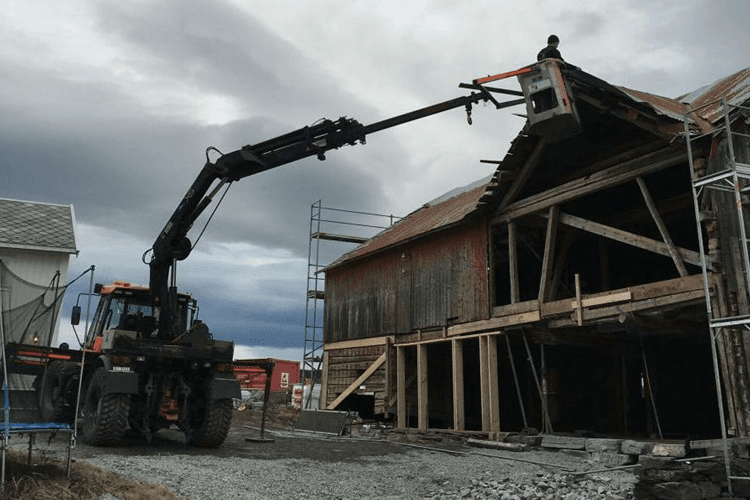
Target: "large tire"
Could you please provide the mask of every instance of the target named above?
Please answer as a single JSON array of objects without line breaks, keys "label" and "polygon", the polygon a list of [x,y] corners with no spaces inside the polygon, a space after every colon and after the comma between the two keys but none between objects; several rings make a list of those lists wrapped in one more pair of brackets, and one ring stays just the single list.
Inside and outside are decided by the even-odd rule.
[{"label": "large tire", "polygon": [[45,372],[37,381],[38,400],[40,415],[42,421],[70,423],[72,416],[71,411],[66,409],[65,404],[65,385],[64,366],[62,362],[56,361],[47,365]]},{"label": "large tire", "polygon": [[110,446],[118,444],[128,429],[128,418],[130,403],[130,394],[105,393],[105,384],[107,372],[104,367],[99,367],[95,371],[86,390],[81,406],[81,415],[82,437],[86,443],[97,446]]},{"label": "large tire", "polygon": [[203,448],[217,448],[223,443],[227,436],[231,424],[233,412],[233,403],[231,399],[220,399],[207,401],[205,411],[199,425],[191,430],[190,437],[190,444]]}]

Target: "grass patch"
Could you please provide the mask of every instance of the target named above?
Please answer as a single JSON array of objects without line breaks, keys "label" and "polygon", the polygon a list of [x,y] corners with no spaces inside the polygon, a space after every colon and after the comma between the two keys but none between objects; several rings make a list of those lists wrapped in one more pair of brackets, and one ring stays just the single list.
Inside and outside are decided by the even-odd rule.
[{"label": "grass patch", "polygon": [[71,478],[66,477],[66,462],[57,460],[47,460],[43,458],[33,460],[31,465],[27,464],[27,453],[9,451],[7,457],[5,491],[0,495],[0,499],[17,500],[97,500],[103,495],[108,493],[123,500],[184,500],[162,484],[142,483],[134,479],[96,467],[82,461],[78,461],[72,464]]}]

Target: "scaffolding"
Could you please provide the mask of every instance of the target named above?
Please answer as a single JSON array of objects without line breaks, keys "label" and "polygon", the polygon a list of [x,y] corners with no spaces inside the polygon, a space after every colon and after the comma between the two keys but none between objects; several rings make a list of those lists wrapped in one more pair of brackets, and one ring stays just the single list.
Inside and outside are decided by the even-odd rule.
[{"label": "scaffolding", "polygon": [[323,355],[323,311],[325,296],[325,268],[343,253],[352,249],[352,245],[358,245],[364,243],[377,233],[389,227],[400,218],[396,216],[326,207],[322,205],[321,199],[311,205],[306,294],[306,312],[304,328],[304,338],[302,372],[310,381],[311,389],[304,405],[306,409],[310,408],[314,386],[320,383]]},{"label": "scaffolding", "polygon": [[[747,208],[750,189],[750,136],[732,128],[732,117],[748,114],[750,108],[729,104],[725,98],[693,110],[684,117],[685,132],[692,183],[692,188],[703,275],[719,414],[728,487],[731,497],[733,480],[746,480],[750,478],[732,476],[727,424],[724,400],[722,394],[722,380],[718,354],[721,340],[726,333],[731,338],[732,332],[750,330],[750,254],[747,224],[750,215]],[[708,106],[715,106],[720,103],[723,113],[722,123],[709,133],[696,133],[690,126],[690,115]],[[710,137],[719,145],[710,162],[695,153],[701,149],[695,147],[696,143]],[[724,267],[726,283],[712,280],[709,272],[714,263]],[[712,303],[711,289],[720,302],[725,293],[734,298],[731,304]],[[746,377],[746,367],[740,366],[739,377]],[[732,349],[742,348],[741,343],[730,342]],[[724,392],[731,399],[729,387],[725,387]],[[744,354],[740,359],[745,362]]]}]

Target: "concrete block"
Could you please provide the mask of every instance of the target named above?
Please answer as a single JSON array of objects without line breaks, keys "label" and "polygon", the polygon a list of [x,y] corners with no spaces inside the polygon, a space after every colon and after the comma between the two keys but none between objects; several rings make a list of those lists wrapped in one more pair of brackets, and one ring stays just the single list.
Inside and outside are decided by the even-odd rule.
[{"label": "concrete block", "polygon": [[651,492],[654,497],[659,500],[701,500],[705,498],[700,488],[696,483],[684,482],[668,482],[654,485]]},{"label": "concrete block", "polygon": [[606,467],[616,467],[635,464],[638,460],[636,456],[609,452],[594,452],[590,454],[592,459]]},{"label": "concrete block", "polygon": [[525,444],[529,446],[540,446],[544,437],[540,435],[532,436],[513,434],[506,439],[507,442],[514,443],[520,443]]},{"label": "concrete block", "polygon": [[643,455],[638,458],[638,463],[645,469],[680,469],[684,467],[683,464],[677,463],[673,457],[663,457],[657,456]]},{"label": "concrete block", "polygon": [[625,440],[621,442],[621,447],[620,451],[624,454],[631,455],[644,455],[648,453],[653,449],[653,445],[649,443],[631,440]]},{"label": "concrete block", "polygon": [[687,453],[687,447],[685,443],[657,443],[653,448],[651,452],[653,456],[669,457],[680,458],[684,458]]},{"label": "concrete block", "polygon": [[702,494],[704,499],[711,499],[718,498],[721,494],[721,487],[717,484],[709,482],[701,482],[697,484]]},{"label": "concrete block", "polygon": [[588,438],[585,443],[585,450],[591,453],[619,453],[620,451],[622,440],[616,439]]},{"label": "concrete block", "polygon": [[584,460],[588,460],[591,458],[591,454],[583,450],[560,449],[559,452],[577,458]]},{"label": "concrete block", "polygon": [[564,449],[581,450],[585,449],[586,438],[548,435],[544,435],[542,441],[541,446],[547,448]]}]

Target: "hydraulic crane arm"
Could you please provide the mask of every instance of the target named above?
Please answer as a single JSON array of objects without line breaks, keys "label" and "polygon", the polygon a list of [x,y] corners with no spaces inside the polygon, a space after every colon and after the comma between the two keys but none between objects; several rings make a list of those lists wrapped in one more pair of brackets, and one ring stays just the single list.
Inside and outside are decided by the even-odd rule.
[{"label": "hydraulic crane arm", "polygon": [[[470,124],[471,106],[480,101],[492,101],[497,108],[506,107],[523,103],[523,98],[499,104],[483,87],[477,92],[404,114],[365,126],[355,120],[343,117],[335,121],[325,119],[315,124],[254,145],[247,145],[238,150],[221,156],[213,164],[208,160],[154,243],[150,263],[150,288],[154,304],[159,312],[159,338],[170,340],[175,336],[176,284],[174,277],[174,268],[176,261],[186,259],[193,247],[186,235],[195,221],[210,204],[214,196],[225,184],[311,156],[324,160],[326,151],[347,145],[364,144],[368,134],[456,108],[465,106]],[[173,276],[171,287],[169,283],[170,270]]]}]

